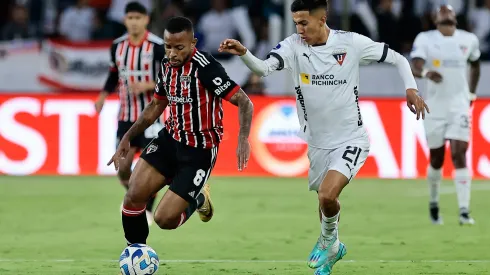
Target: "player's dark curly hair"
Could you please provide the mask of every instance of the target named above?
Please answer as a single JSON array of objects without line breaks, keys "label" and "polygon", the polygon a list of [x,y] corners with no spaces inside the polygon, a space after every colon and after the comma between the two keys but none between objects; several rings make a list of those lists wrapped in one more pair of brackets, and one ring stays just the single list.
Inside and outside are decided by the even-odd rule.
[{"label": "player's dark curly hair", "polygon": [[141,3],[137,2],[133,1],[135,2],[130,2],[126,5],[125,10],[125,12],[126,14],[130,12],[137,12],[143,14],[148,14],[147,9]]},{"label": "player's dark curly hair", "polygon": [[312,11],[318,9],[324,9],[326,12],[328,9],[328,0],[295,0],[291,5],[290,10],[291,8],[291,12],[306,11]]},{"label": "player's dark curly hair", "polygon": [[167,23],[166,30],[170,33],[174,34],[175,33],[179,33],[184,31],[193,33],[194,29],[193,28],[193,24],[190,19],[189,19],[185,17],[172,17]]}]

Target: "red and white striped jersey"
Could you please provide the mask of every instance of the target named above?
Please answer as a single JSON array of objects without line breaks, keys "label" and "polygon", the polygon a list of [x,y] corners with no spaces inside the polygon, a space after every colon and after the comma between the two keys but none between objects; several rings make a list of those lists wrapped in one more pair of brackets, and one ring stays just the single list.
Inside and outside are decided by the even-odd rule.
[{"label": "red and white striped jersey", "polygon": [[182,67],[173,67],[168,63],[168,59],[162,60],[154,95],[158,99],[165,99],[169,100],[170,115],[166,121],[166,130],[176,140],[190,146],[209,149],[218,146],[223,136],[223,126],[222,122],[223,116],[222,99],[229,100],[240,88],[234,81],[230,79],[223,67],[210,54],[195,50],[189,60]]},{"label": "red and white striped jersey", "polygon": [[[117,73],[117,84],[114,80],[114,86],[117,86],[120,102],[120,108],[118,117],[119,121],[126,121],[135,122],[145,107],[152,99],[152,89],[136,96],[130,89],[130,84],[137,82],[156,82],[157,75],[160,63],[165,56],[165,50],[163,44],[163,40],[154,34],[147,32],[142,42],[137,45],[131,43],[127,34],[115,40],[111,48],[111,74]],[[110,90],[110,84],[107,92],[113,92],[115,87]]]}]

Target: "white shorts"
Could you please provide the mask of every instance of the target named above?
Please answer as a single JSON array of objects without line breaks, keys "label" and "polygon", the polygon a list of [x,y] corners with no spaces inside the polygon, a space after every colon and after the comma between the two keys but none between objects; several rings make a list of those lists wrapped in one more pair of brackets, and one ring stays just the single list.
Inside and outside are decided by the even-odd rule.
[{"label": "white shorts", "polygon": [[470,138],[470,134],[471,118],[468,114],[456,114],[445,118],[433,118],[427,117],[424,121],[424,125],[427,142],[429,148],[434,149],[444,147],[446,140],[456,140],[469,142]]},{"label": "white shorts", "polygon": [[323,149],[309,146],[308,151],[308,155],[310,162],[310,166],[308,174],[309,180],[309,191],[313,190],[317,191],[322,183],[326,175],[329,170],[334,170],[339,172],[346,176],[350,181],[359,171],[365,162],[368,156],[370,147],[369,143],[364,140],[359,141],[352,141],[336,149]]}]

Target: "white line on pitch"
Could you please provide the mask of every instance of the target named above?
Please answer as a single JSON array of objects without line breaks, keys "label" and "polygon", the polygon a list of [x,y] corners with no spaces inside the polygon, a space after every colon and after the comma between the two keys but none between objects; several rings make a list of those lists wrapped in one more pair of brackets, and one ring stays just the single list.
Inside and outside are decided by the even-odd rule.
[{"label": "white line on pitch", "polygon": [[[198,259],[194,260],[160,260],[161,263],[305,263],[305,260],[227,260]],[[490,263],[490,260],[344,260],[343,263],[410,263]],[[48,259],[44,260],[28,259],[0,259],[0,262],[107,262],[105,263],[114,262],[118,262],[118,260],[107,260],[85,259]]]}]

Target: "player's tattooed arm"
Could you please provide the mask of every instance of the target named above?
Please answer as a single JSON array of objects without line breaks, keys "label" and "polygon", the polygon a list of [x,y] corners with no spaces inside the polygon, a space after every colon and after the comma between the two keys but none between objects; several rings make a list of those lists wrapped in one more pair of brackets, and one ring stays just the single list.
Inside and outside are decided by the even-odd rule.
[{"label": "player's tattooed arm", "polygon": [[240,90],[234,94],[229,100],[233,105],[238,106],[239,110],[239,120],[240,128],[239,137],[247,139],[249,137],[252,119],[254,109],[253,104],[250,99],[242,89],[238,89]]},{"label": "player's tattooed arm", "polygon": [[127,140],[131,140],[142,133],[150,126],[154,123],[159,116],[161,116],[168,104],[168,100],[165,98],[157,99],[159,98],[153,98],[151,102],[145,107],[142,113],[137,120],[128,131],[123,138]]},{"label": "player's tattooed arm", "polygon": [[437,83],[439,83],[442,81],[442,77],[438,72],[434,71],[430,71],[426,69],[424,69],[425,61],[424,59],[420,58],[413,58],[412,61],[412,72],[415,77],[420,78],[428,78],[433,81]]},{"label": "player's tattooed arm", "polygon": [[474,61],[470,61],[470,76],[469,83],[470,93],[474,95],[476,95],[477,84],[478,84],[480,77],[480,61],[478,60]]},{"label": "player's tattooed arm", "polygon": [[242,89],[240,89],[228,100],[233,104],[239,108],[239,122],[240,126],[238,143],[237,152],[237,160],[238,170],[241,171],[247,166],[248,161],[250,157],[250,145],[248,139],[250,132],[251,124],[254,110],[252,102]]}]

